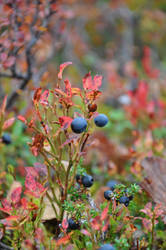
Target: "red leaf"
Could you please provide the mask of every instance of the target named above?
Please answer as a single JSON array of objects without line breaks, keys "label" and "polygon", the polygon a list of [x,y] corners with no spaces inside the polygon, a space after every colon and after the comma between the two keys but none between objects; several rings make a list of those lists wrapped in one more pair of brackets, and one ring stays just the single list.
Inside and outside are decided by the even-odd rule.
[{"label": "red leaf", "polygon": [[68,96],[72,96],[71,85],[70,81],[67,79],[65,81],[64,79],[65,87],[65,91]]},{"label": "red leaf", "polygon": [[101,87],[102,83],[102,76],[100,75],[95,75],[94,78],[94,82],[95,88],[93,89],[97,90]]},{"label": "red leaf", "polygon": [[60,70],[58,74],[58,79],[61,80],[62,80],[62,75],[64,70],[67,66],[72,64],[72,62],[66,62],[60,65]]},{"label": "red leaf", "polygon": [[25,167],[26,173],[28,175],[32,175],[30,176],[38,178],[39,176],[37,170],[33,167]]},{"label": "red leaf", "polygon": [[101,221],[105,220],[108,214],[108,206],[105,208],[104,208],[103,212],[102,210],[101,219],[100,217]]},{"label": "red leaf", "polygon": [[153,203],[149,202],[145,205],[144,209],[139,210],[144,213],[150,217],[151,219],[153,216],[152,208],[152,204]]},{"label": "red leaf", "polygon": [[5,225],[11,226],[12,225],[11,222],[13,221],[17,221],[19,218],[19,216],[15,216],[17,215],[13,216],[12,215],[4,219],[0,220],[1,223]]},{"label": "red leaf", "polygon": [[10,125],[11,127],[15,120],[14,116],[13,118],[11,118],[5,121],[2,128],[4,130],[10,127]]},{"label": "red leaf", "polygon": [[65,116],[61,116],[60,118],[59,116],[59,121],[61,128],[67,129],[70,125],[73,119],[70,117]]},{"label": "red leaf", "polygon": [[83,79],[83,88],[88,90],[92,88],[90,87],[93,86],[91,73],[89,73],[91,72],[87,73]]},{"label": "red leaf", "polygon": [[27,175],[25,181],[25,188],[26,186],[25,194],[27,194],[34,197],[38,198],[46,191],[46,187],[45,189],[40,183],[38,183],[32,175]]},{"label": "red leaf", "polygon": [[23,210],[27,210],[28,206],[28,202],[26,198],[25,197],[21,199],[21,203],[23,208],[25,209]]},{"label": "red leaf", "polygon": [[57,239],[57,246],[61,245],[62,244],[67,244],[68,243],[70,239],[70,235],[68,235],[64,236],[64,237],[59,239],[58,241]]},{"label": "red leaf", "polygon": [[44,106],[48,106],[49,102],[48,104],[49,90],[45,90],[41,95],[40,99],[40,103]]},{"label": "red leaf", "polygon": [[100,216],[96,216],[92,221],[91,224],[93,229],[98,230],[99,230],[101,225],[100,222]]},{"label": "red leaf", "polygon": [[17,119],[21,121],[25,124],[27,124],[27,121],[23,116],[19,115],[18,114]]},{"label": "red leaf", "polygon": [[67,94],[59,89],[55,88],[55,92],[58,94],[63,95],[61,96],[67,97]]},{"label": "red leaf", "polygon": [[83,86],[85,90],[98,90],[99,88],[102,84],[102,77],[103,76],[99,75],[94,76],[94,78],[93,80],[90,71],[88,74],[87,73],[83,79]]},{"label": "red leaf", "polygon": [[68,222],[66,218],[64,218],[62,222],[62,227],[65,231],[68,227]]},{"label": "red leaf", "polygon": [[21,198],[22,187],[18,187],[15,189],[14,190],[11,195],[11,199],[14,204],[19,203],[19,202]]}]

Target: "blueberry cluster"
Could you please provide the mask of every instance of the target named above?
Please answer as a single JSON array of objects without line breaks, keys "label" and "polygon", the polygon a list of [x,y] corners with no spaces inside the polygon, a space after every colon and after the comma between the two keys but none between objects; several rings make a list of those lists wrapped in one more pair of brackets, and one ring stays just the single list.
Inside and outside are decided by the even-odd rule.
[{"label": "blueberry cluster", "polygon": [[[80,117],[76,117],[71,123],[71,128],[73,132],[79,134],[85,131],[87,127],[87,122],[84,118]],[[100,114],[98,115],[94,118],[94,122],[96,126],[100,127],[104,127],[108,122],[108,117],[104,114]],[[94,109],[95,111],[95,107],[93,107]]]},{"label": "blueberry cluster", "polygon": [[[104,198],[109,201],[109,199],[110,201],[112,196],[113,198],[113,192],[115,188],[118,183],[116,180],[111,180],[105,185],[110,188],[108,189],[110,190],[106,190],[104,193]],[[123,204],[127,207],[132,199],[133,199],[133,196],[132,195],[130,196],[127,195],[127,191],[125,195],[120,197],[120,198],[115,201],[118,203]]]}]

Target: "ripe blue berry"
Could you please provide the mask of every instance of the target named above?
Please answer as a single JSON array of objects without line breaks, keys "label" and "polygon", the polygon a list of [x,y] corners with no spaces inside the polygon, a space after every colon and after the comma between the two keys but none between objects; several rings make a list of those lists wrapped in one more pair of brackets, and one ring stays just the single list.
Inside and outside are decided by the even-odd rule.
[{"label": "ripe blue berry", "polygon": [[3,143],[8,145],[11,144],[12,141],[11,138],[10,134],[6,133],[2,135],[2,141]]},{"label": "ripe blue berry", "polygon": [[120,196],[119,203],[123,204],[127,207],[128,206],[130,201],[129,197],[125,196],[122,196],[121,198]]},{"label": "ripe blue berry", "polygon": [[100,114],[94,118],[94,123],[95,121],[96,126],[100,127],[104,127],[108,122],[108,117],[104,114]]},{"label": "ripe blue berry", "polygon": [[71,124],[71,128],[73,132],[78,134],[81,133],[86,130],[87,126],[87,122],[84,118],[80,117],[78,117],[74,119],[73,120]]},{"label": "ripe blue berry", "polygon": [[116,188],[114,187],[119,183],[115,180],[111,180],[107,182],[106,186],[109,187],[112,191]]},{"label": "ripe blue berry", "polygon": [[110,190],[108,190],[104,192],[104,197],[106,200],[110,200],[111,198],[111,196],[113,192]]},{"label": "ripe blue berry", "polygon": [[71,217],[68,221],[68,229],[72,230],[76,230],[80,228],[80,224],[77,222],[75,222]]},{"label": "ripe blue berry", "polygon": [[101,246],[98,250],[115,250],[115,249],[112,245],[108,244],[105,244]]},{"label": "ripe blue berry", "polygon": [[84,175],[86,176],[82,176],[82,183],[84,187],[91,187],[93,185],[93,181],[94,181],[92,176],[88,175]]}]

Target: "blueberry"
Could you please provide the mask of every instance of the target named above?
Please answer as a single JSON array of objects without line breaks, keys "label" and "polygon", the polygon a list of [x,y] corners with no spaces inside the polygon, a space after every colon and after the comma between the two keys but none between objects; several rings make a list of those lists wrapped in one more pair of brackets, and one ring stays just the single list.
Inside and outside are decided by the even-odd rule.
[{"label": "blueberry", "polygon": [[108,244],[105,244],[101,246],[98,250],[115,250],[115,249],[112,245]]},{"label": "blueberry", "polygon": [[76,230],[80,228],[80,224],[77,222],[75,222],[71,217],[68,221],[68,229],[72,230]]},{"label": "blueberry", "polygon": [[71,128],[73,132],[78,134],[81,133],[86,130],[87,126],[87,122],[84,118],[80,117],[78,117],[74,119],[73,120],[71,124]]},{"label": "blueberry", "polygon": [[127,207],[128,206],[130,201],[129,197],[125,196],[122,196],[121,198],[120,196],[119,203],[123,204]]},{"label": "blueberry", "polygon": [[104,127],[108,122],[108,119],[106,115],[104,114],[100,114],[94,118],[94,123],[95,121],[96,126],[100,127]]},{"label": "blueberry", "polygon": [[77,183],[81,183],[82,181],[82,176],[80,174],[76,174],[76,179]]},{"label": "blueberry", "polygon": [[82,183],[84,187],[91,187],[93,185],[93,181],[94,181],[92,176],[88,175],[86,175],[82,177]]},{"label": "blueberry", "polygon": [[133,195],[131,195],[128,197],[130,201],[134,198]]},{"label": "blueberry", "polygon": [[116,188],[114,187],[119,183],[115,180],[111,180],[107,182],[106,186],[109,187],[112,191]]},{"label": "blueberry", "polygon": [[113,192],[110,190],[108,190],[104,192],[104,197],[106,200],[110,200],[111,198],[111,196]]},{"label": "blueberry", "polygon": [[3,143],[8,145],[11,144],[12,141],[11,138],[10,134],[6,133],[2,135],[2,141]]}]

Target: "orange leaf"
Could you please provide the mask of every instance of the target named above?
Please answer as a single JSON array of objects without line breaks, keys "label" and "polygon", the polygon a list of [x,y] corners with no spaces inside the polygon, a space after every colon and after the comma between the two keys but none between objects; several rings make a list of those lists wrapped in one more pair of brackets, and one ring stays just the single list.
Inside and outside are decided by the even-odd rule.
[{"label": "orange leaf", "polygon": [[27,121],[23,116],[19,115],[17,117],[18,121],[19,120],[26,124],[27,124]]},{"label": "orange leaf", "polygon": [[58,74],[58,79],[61,80],[62,80],[62,75],[64,70],[67,66],[72,64],[72,62],[66,62],[60,65],[60,70]]},{"label": "orange leaf", "polygon": [[14,124],[15,118],[13,117],[9,119],[4,122],[2,129],[4,130],[10,127],[11,125],[12,127],[13,122]]},{"label": "orange leaf", "polygon": [[37,88],[34,94],[33,99],[34,104],[38,103],[40,99],[42,90],[41,86],[40,88]]}]

